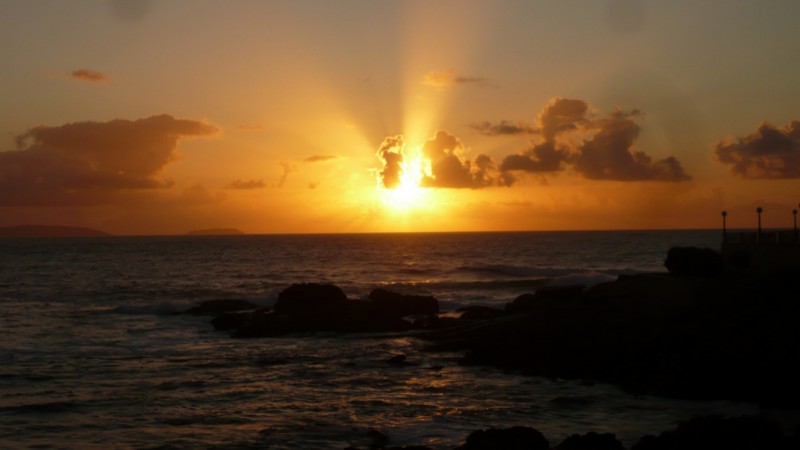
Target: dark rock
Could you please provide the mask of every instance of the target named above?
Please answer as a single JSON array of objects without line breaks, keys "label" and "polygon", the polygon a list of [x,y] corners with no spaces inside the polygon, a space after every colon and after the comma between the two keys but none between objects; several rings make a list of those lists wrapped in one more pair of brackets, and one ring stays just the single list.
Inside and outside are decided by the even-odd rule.
[{"label": "dark rock", "polygon": [[590,432],[583,435],[575,434],[567,438],[560,444],[556,448],[556,450],[626,450],[621,442],[617,440],[615,435],[610,433],[599,434],[595,432]]},{"label": "dark rock", "polygon": [[256,309],[258,306],[245,300],[235,299],[217,299],[202,302],[200,305],[189,309],[186,313],[200,315],[221,314],[219,313]]},{"label": "dark rock", "polygon": [[437,300],[432,296],[410,295],[400,294],[380,288],[373,290],[369,295],[369,299],[376,309],[379,314],[402,317],[413,315],[429,315],[438,314],[439,310],[439,305]]},{"label": "dark rock", "polygon": [[545,437],[539,431],[529,427],[516,426],[506,429],[495,429],[481,430],[473,432],[469,435],[464,445],[460,446],[457,450],[545,450],[549,450],[549,443]]},{"label": "dark rock", "polygon": [[469,320],[482,320],[491,319],[502,316],[506,313],[501,309],[484,306],[468,306],[466,307],[458,308],[456,312],[462,312],[460,319]]},{"label": "dark rock", "polygon": [[687,247],[673,247],[669,249],[664,265],[670,273],[681,276],[689,276],[707,278],[713,278],[718,276],[722,273],[724,264],[721,253],[709,248]]},{"label": "dark rock", "polygon": [[534,294],[523,294],[519,296],[511,303],[506,306],[505,311],[512,314],[521,313],[527,313],[542,308],[563,306],[567,302],[581,299],[585,286],[583,285],[571,285],[567,286],[545,286],[538,288]]},{"label": "dark rock", "polygon": [[390,365],[404,365],[409,364],[406,362],[407,356],[403,354],[399,354],[391,357],[386,360],[386,363]]},{"label": "dark rock", "polygon": [[277,313],[284,314],[301,314],[315,312],[327,312],[341,308],[348,300],[343,291],[337,286],[328,284],[306,283],[301,284],[293,284],[279,293],[274,309]]},{"label": "dark rock", "polygon": [[724,418],[717,416],[699,416],[679,424],[675,430],[662,432],[658,437],[646,436],[633,445],[630,450],[700,450],[715,449],[738,450],[779,450],[796,448],[792,440],[784,435],[778,423],[762,417],[754,416],[746,416],[734,418]]}]

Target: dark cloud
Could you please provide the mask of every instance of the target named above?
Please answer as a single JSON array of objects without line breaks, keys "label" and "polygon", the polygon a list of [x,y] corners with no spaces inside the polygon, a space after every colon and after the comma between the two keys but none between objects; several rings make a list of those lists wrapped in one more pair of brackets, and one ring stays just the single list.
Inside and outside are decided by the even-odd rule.
[{"label": "dark cloud", "polygon": [[159,178],[161,169],[174,159],[177,145],[181,137],[206,136],[218,133],[218,127],[202,122],[175,118],[168,115],[159,115],[133,121],[119,119],[107,122],[77,122],[55,127],[39,126],[17,137],[17,151],[0,152],[0,205],[35,205],[94,204],[113,201],[113,194],[125,191],[171,187],[171,181]]},{"label": "dark cloud", "polygon": [[[518,154],[505,156],[500,168],[502,172],[519,171],[542,174],[561,171],[570,164],[575,171],[589,179],[602,180],[633,181],[655,180],[660,181],[685,181],[691,179],[684,171],[679,161],[672,156],[655,162],[650,156],[633,148],[641,128],[634,121],[641,113],[637,110],[626,112],[617,111],[602,119],[593,119],[588,116],[589,105],[582,100],[554,98],[541,110],[536,119],[537,128],[527,128],[531,134],[539,135],[544,142],[532,143],[530,148]],[[516,128],[509,128],[510,133],[494,133],[499,134],[514,134]],[[494,126],[490,124],[482,129],[491,130]],[[504,121],[499,124],[514,124]]]},{"label": "dark cloud", "polygon": [[266,187],[266,185],[263,179],[253,180],[247,180],[237,179],[231,183],[226,187],[229,189],[245,190],[256,189],[262,189]]},{"label": "dark cloud", "polygon": [[756,132],[743,138],[719,141],[713,145],[714,153],[718,161],[724,164],[729,165],[732,173],[743,178],[760,179],[785,179],[800,178],[800,121],[793,121],[782,128],[778,128],[766,122],[762,123]]},{"label": "dark cloud", "polygon": [[395,136],[393,137],[386,137],[378,150],[377,155],[383,162],[383,168],[379,173],[379,178],[382,186],[390,189],[399,185],[402,172],[403,154],[405,144],[402,136]]},{"label": "dark cloud", "polygon": [[461,75],[457,73],[452,69],[430,72],[423,77],[422,83],[426,85],[438,88],[442,88],[460,84],[474,84],[481,85],[485,84],[489,81],[484,77],[467,76]]},{"label": "dark cloud", "polygon": [[554,98],[545,106],[537,117],[537,123],[543,136],[546,141],[551,141],[555,139],[556,135],[563,132],[577,129],[578,126],[586,122],[586,114],[588,110],[588,104],[582,100]]},{"label": "dark cloud", "polygon": [[527,134],[534,134],[537,132],[536,128],[521,122],[513,122],[504,120],[497,123],[492,123],[487,121],[476,123],[469,125],[470,128],[482,134],[490,136],[512,135]]},{"label": "dark cloud", "polygon": [[563,164],[568,161],[569,155],[568,149],[557,145],[554,141],[541,143],[537,145],[533,144],[529,149],[522,153],[507,156],[504,158],[500,168],[503,171],[521,171],[537,173],[550,172],[556,172],[564,169]]},{"label": "dark cloud", "polygon": [[107,75],[102,72],[89,70],[85,69],[79,69],[69,73],[70,77],[76,80],[94,83],[98,83],[107,81],[108,79]]},{"label": "dark cloud", "polygon": [[313,155],[308,157],[304,158],[304,161],[309,163],[322,162],[333,160],[338,158],[338,156],[334,155]]},{"label": "dark cloud", "polygon": [[460,156],[464,149],[460,141],[454,136],[446,131],[440,130],[422,146],[422,150],[424,157],[430,160],[430,174],[426,174],[422,179],[421,185],[425,187],[448,188],[468,188],[473,189],[501,185],[509,186],[514,182],[514,178],[509,174],[499,174],[492,159],[486,155],[479,155],[472,161],[464,159]]},{"label": "dark cloud", "polygon": [[673,157],[655,161],[645,153],[631,149],[640,131],[640,127],[633,120],[640,112],[634,111],[627,113],[619,111],[611,114],[608,118],[592,123],[589,127],[599,130],[592,138],[583,142],[578,148],[578,152],[574,159],[574,168],[586,178],[599,180],[636,181],[654,180],[661,181],[684,181],[692,179],[684,171],[678,160]]}]

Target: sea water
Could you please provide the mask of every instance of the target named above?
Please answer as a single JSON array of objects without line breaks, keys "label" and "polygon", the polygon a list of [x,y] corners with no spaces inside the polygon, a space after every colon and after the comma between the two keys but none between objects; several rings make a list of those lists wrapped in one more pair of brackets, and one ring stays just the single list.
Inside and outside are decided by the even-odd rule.
[{"label": "sea water", "polygon": [[[594,284],[615,279],[620,274],[665,271],[663,264],[668,249],[675,245],[719,248],[719,231],[599,231],[585,232],[310,235],[272,235],[0,239],[0,448],[342,449],[351,445],[369,447],[373,430],[387,435],[391,445],[425,445],[441,449],[457,447],[472,430],[525,424],[541,430],[554,445],[572,433],[613,432],[628,446],[645,434],[660,432],[697,414],[758,414],[756,405],[728,401],[702,402],[635,396],[608,385],[525,376],[489,368],[458,365],[460,354],[423,351],[427,343],[411,334],[320,334],[311,336],[238,340],[213,330],[208,317],[177,314],[207,299],[242,298],[267,307],[275,302],[278,292],[294,282],[325,282],[339,285],[351,299],[365,298],[377,286],[405,293],[435,295],[445,313],[467,305],[503,306],[517,296],[547,285]],[[388,357],[405,354],[410,364],[401,367],[385,364]]]}]

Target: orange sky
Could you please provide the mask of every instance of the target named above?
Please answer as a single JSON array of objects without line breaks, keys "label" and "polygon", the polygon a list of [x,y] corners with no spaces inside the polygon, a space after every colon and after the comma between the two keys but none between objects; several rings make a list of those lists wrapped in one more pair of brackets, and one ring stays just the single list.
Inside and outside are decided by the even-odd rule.
[{"label": "orange sky", "polygon": [[117,234],[168,234],[203,228],[234,227],[250,233],[696,228],[717,227],[726,208],[730,227],[754,227],[756,206],[763,206],[765,227],[789,227],[800,197],[800,59],[799,3],[787,0],[767,3],[624,0],[583,1],[382,1],[215,2],[211,1],[12,1],[0,3],[0,58],[5,62],[0,89],[0,226],[30,223],[86,226]]}]

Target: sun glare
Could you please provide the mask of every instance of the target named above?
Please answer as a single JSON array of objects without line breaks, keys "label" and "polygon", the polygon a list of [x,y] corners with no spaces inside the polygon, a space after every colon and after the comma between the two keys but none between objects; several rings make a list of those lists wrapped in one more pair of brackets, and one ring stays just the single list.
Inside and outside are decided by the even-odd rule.
[{"label": "sun glare", "polygon": [[392,210],[399,212],[406,212],[410,210],[424,208],[428,195],[428,189],[421,187],[421,183],[425,173],[425,160],[422,158],[420,149],[416,149],[412,155],[408,155],[401,164],[402,171],[399,177],[399,184],[393,188],[387,188],[379,186],[381,193],[384,206]]}]

